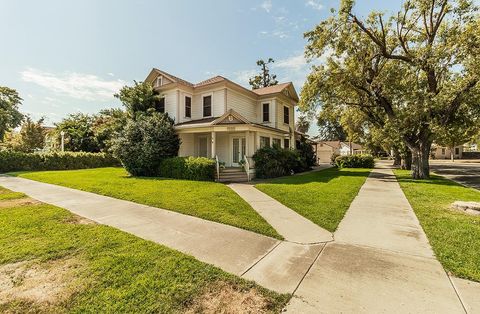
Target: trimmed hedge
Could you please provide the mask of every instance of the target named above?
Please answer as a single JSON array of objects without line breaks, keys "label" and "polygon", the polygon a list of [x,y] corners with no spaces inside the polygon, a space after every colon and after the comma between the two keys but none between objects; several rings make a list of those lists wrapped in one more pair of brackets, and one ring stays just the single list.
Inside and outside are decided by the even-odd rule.
[{"label": "trimmed hedge", "polygon": [[103,153],[68,152],[38,153],[26,153],[6,150],[4,151],[0,151],[0,173],[15,171],[57,170],[66,170],[92,168],[115,166],[119,166],[120,162],[111,155]]},{"label": "trimmed hedge", "polygon": [[258,150],[255,153],[252,157],[255,163],[255,176],[258,178],[271,178],[288,175],[310,169],[309,165],[303,156],[296,150],[284,149],[274,146],[272,147],[265,147]]},{"label": "trimmed hedge", "polygon": [[161,177],[190,180],[203,181],[215,181],[216,164],[213,159],[202,157],[173,157],[162,160],[157,174]]},{"label": "trimmed hedge", "polygon": [[336,157],[335,161],[335,165],[339,168],[374,168],[375,163],[374,160],[373,156],[369,155],[349,155],[347,156],[340,156]]}]

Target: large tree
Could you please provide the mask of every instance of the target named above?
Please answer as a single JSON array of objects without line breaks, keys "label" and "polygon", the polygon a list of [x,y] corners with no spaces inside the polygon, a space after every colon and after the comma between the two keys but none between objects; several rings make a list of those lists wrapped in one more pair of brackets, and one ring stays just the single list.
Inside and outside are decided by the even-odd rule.
[{"label": "large tree", "polygon": [[20,132],[11,132],[6,138],[5,143],[5,147],[16,151],[20,151],[30,153],[40,149],[44,149],[45,139],[45,128],[43,124],[45,118],[41,118],[36,121],[32,120],[30,116],[27,115],[21,125]]},{"label": "large tree", "polygon": [[134,81],[134,86],[125,86],[120,89],[119,93],[113,95],[120,100],[126,108],[127,112],[131,118],[136,119],[137,116],[146,112],[150,109],[153,109],[158,111],[161,97],[155,90],[152,84],[148,82],[138,82]]},{"label": "large tree", "polygon": [[299,116],[296,123],[296,129],[298,132],[306,134],[308,131],[310,127],[310,121],[308,116],[303,114]]},{"label": "large tree", "polygon": [[0,86],[0,142],[3,141],[6,132],[11,129],[16,128],[22,122],[23,116],[19,111],[18,108],[22,101],[17,91],[13,89],[6,87]]},{"label": "large tree", "polygon": [[115,108],[101,110],[98,114],[94,116],[94,120],[92,125],[92,129],[95,139],[98,144],[100,151],[105,152],[112,152],[112,148],[114,140],[119,137],[123,129],[126,125],[128,121],[128,115],[124,110]]},{"label": "large tree", "polygon": [[252,87],[254,89],[276,85],[279,83],[276,79],[276,75],[274,74],[270,74],[269,64],[274,63],[274,59],[270,58],[266,61],[262,59],[261,59],[257,61],[257,66],[261,67],[260,68],[260,73],[256,75],[249,79],[249,83]]},{"label": "large tree", "polygon": [[76,113],[69,115],[60,122],[56,124],[56,137],[60,138],[60,132],[63,131],[65,139],[65,150],[71,151],[98,152],[100,151],[100,147],[95,137],[93,126],[96,118],[92,115],[81,113]]},{"label": "large tree", "polygon": [[320,103],[324,107],[355,108],[363,114],[366,120],[379,128],[392,128],[398,131],[402,140],[413,154],[413,178],[429,178],[429,156],[432,143],[435,138],[434,130],[454,124],[459,112],[466,108],[471,108],[479,105],[480,53],[480,21],[476,6],[470,0],[411,0],[404,3],[398,14],[390,16],[374,11],[364,20],[354,12],[354,0],[343,0],[338,11],[306,34],[308,41],[305,54],[311,59],[317,58],[327,53],[330,55],[324,65],[314,66],[302,91],[301,106],[305,109],[315,110]]}]

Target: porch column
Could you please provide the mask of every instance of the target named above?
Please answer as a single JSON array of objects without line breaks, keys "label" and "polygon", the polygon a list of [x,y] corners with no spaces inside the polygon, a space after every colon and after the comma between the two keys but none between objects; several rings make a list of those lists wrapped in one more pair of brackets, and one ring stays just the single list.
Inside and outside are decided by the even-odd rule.
[{"label": "porch column", "polygon": [[[250,133],[249,131],[245,131],[245,141],[246,151],[245,153],[247,157],[251,156],[251,152],[249,140],[249,133]],[[242,157],[243,159],[243,156]]]},{"label": "porch column", "polygon": [[213,131],[211,133],[211,158],[215,158],[216,154],[216,133],[217,132]]}]

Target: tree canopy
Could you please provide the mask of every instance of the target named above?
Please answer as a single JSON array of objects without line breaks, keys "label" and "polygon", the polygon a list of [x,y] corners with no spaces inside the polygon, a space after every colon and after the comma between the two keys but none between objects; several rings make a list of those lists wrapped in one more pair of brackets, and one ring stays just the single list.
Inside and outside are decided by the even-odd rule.
[{"label": "tree canopy", "polygon": [[44,149],[46,131],[43,123],[45,118],[41,118],[36,121],[32,120],[30,116],[26,115],[21,125],[20,132],[12,132],[8,134],[4,143],[6,148],[18,151],[29,153],[33,152],[40,149]]},{"label": "tree canopy", "polygon": [[279,83],[276,79],[276,75],[274,74],[270,74],[269,64],[274,63],[274,59],[270,58],[266,61],[262,59],[258,60],[256,64],[261,68],[260,73],[256,75],[249,79],[249,83],[252,87],[254,89],[276,85]]},{"label": "tree canopy", "polygon": [[300,106],[305,110],[334,110],[340,116],[346,111],[354,112],[372,126],[381,129],[389,128],[397,131],[401,140],[413,154],[413,178],[425,178],[429,176],[429,158],[431,146],[436,137],[435,130],[453,125],[461,112],[467,112],[480,103],[479,91],[480,67],[480,20],[477,6],[470,0],[410,0],[405,2],[397,14],[388,16],[380,12],[373,12],[364,20],[355,14],[354,0],[341,0],[340,9],[305,35],[308,40],[306,55],[311,60],[328,54],[326,63],[313,68],[302,91]]},{"label": "tree canopy", "polygon": [[0,86],[0,142],[3,141],[4,136],[7,131],[12,129],[18,127],[22,121],[23,115],[19,111],[19,106],[22,102],[22,98],[21,98],[16,90],[6,87]]},{"label": "tree canopy", "polygon": [[153,85],[148,82],[138,82],[134,81],[134,86],[125,86],[120,89],[119,93],[113,95],[120,100],[125,107],[127,112],[131,118],[136,119],[137,113],[146,113],[149,109],[153,109],[157,110],[161,97],[154,89]]}]

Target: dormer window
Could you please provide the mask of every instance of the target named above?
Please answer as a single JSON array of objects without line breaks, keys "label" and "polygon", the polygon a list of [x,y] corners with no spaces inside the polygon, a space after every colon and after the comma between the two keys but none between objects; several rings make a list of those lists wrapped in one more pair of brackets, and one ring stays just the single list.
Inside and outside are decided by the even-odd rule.
[{"label": "dormer window", "polygon": [[158,76],[155,81],[155,87],[159,87],[162,86],[162,76]]}]

